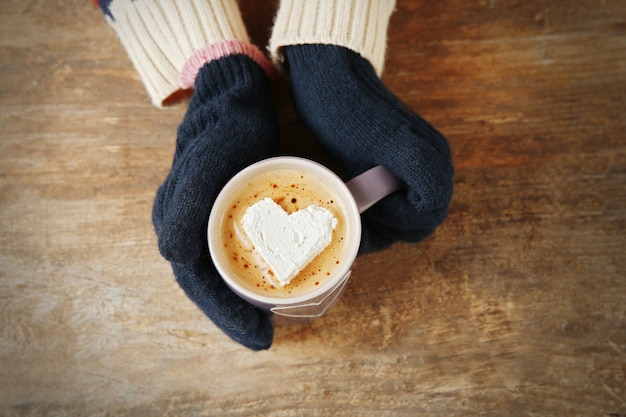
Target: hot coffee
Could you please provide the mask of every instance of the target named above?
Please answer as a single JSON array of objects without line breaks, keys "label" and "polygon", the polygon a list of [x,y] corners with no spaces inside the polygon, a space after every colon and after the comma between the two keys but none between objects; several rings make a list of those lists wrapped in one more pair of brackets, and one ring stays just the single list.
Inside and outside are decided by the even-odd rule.
[{"label": "hot coffee", "polygon": [[[295,168],[277,168],[256,175],[231,192],[219,222],[219,239],[214,256],[220,256],[222,266],[248,290],[265,296],[282,298],[298,296],[312,292],[324,285],[342,267],[344,262],[352,262],[351,253],[353,252],[354,242],[348,242],[349,228],[345,213],[346,209],[335,191],[328,186],[323,179],[306,170]],[[267,198],[271,199],[289,214],[297,212],[311,206],[317,206],[329,210],[336,220],[330,243],[287,284],[282,285],[273,272],[258,254],[242,226],[242,220],[249,207]]]}]

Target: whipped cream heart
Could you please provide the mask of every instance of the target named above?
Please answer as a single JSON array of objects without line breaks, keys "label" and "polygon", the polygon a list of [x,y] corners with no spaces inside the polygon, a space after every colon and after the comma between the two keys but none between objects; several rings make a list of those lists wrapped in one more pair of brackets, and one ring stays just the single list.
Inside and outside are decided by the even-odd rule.
[{"label": "whipped cream heart", "polygon": [[246,211],[241,221],[244,231],[254,246],[255,250],[271,270],[282,286],[286,285],[308,264],[328,246],[332,239],[332,233],[337,224],[337,220],[329,209],[315,205],[311,205],[306,208],[289,214],[270,198],[266,198],[250,206]]}]

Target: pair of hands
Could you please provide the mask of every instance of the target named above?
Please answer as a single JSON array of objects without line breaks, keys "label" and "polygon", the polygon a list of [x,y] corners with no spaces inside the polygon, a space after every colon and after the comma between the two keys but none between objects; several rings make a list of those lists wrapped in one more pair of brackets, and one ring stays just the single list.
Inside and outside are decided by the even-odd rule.
[{"label": "pair of hands", "polygon": [[[229,56],[206,65],[200,70],[186,115],[178,130],[176,148],[171,171],[157,193],[153,210],[153,219],[162,255],[171,262],[176,279],[187,295],[221,329],[234,340],[253,350],[269,349],[273,338],[273,328],[269,314],[252,306],[233,293],[219,276],[208,254],[206,228],[211,207],[220,190],[232,176],[250,164],[274,155],[277,147],[277,123],[271,100],[270,81],[255,63],[243,56]],[[289,62],[289,75],[298,114],[349,177],[353,177],[376,165],[383,165],[390,169],[406,186],[376,204],[362,216],[363,231],[360,252],[370,252],[386,248],[395,241],[418,241],[432,233],[445,217],[452,192],[453,170],[447,140],[426,122],[408,109],[384,87],[368,62],[355,53],[344,48],[304,45],[286,48],[285,54]],[[330,73],[310,69],[310,60],[316,59],[336,61]],[[365,76],[376,88],[358,92]],[[331,76],[320,81],[319,74]],[[322,85],[332,81],[337,85]]]}]

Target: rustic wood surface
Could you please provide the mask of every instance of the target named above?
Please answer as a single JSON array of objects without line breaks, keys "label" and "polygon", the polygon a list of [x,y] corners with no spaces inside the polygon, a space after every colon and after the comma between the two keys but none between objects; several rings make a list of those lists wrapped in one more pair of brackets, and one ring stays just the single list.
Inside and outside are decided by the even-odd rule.
[{"label": "rustic wood surface", "polygon": [[[185,111],[185,101],[161,111],[153,107],[115,34],[89,0],[32,1],[1,0],[0,13],[0,414],[22,416],[399,416],[626,416],[626,3],[622,0],[485,0],[399,1],[389,29],[389,46],[383,79],[392,92],[449,136],[457,170],[455,194],[447,220],[433,236],[418,244],[398,244],[383,252],[358,258],[348,290],[332,312],[313,323],[277,326],[273,348],[256,354],[229,341],[184,295],[174,281],[168,264],[159,256],[150,218],[153,195],[169,170],[176,129]],[[284,153],[311,155],[319,152],[313,139],[294,114],[285,80],[275,82]],[[257,45],[265,44],[277,2],[242,1],[243,16]]]}]

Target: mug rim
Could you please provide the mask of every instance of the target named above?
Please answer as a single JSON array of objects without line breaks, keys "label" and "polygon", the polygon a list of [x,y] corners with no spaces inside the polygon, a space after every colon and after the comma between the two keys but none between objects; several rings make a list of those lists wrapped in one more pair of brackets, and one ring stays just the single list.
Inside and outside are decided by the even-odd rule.
[{"label": "mug rim", "polygon": [[[309,302],[322,296],[333,289],[336,285],[350,270],[357,255],[360,244],[362,229],[360,214],[357,204],[346,184],[340,177],[327,167],[315,161],[306,158],[294,156],[277,156],[261,160],[248,166],[233,176],[221,190],[216,199],[211,210],[207,227],[207,240],[212,261],[220,276],[229,287],[243,298],[256,305],[269,308],[277,306],[283,306]],[[211,239],[212,234],[217,237],[222,219],[220,215],[226,206],[227,200],[230,196],[229,190],[254,175],[282,168],[305,169],[320,177],[326,182],[330,181],[332,190],[338,194],[342,201],[348,226],[348,238],[354,240],[355,244],[348,248],[346,256],[348,262],[344,262],[331,278],[318,288],[308,293],[290,297],[277,297],[267,296],[251,290],[238,282],[237,278],[233,277],[225,267],[219,254],[217,244],[219,239]]]}]

